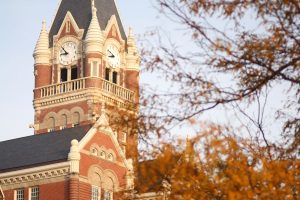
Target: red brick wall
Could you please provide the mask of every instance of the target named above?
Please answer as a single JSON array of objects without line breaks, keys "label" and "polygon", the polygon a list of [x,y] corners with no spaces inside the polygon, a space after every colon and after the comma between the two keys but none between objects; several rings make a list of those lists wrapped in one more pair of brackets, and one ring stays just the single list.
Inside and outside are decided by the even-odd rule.
[{"label": "red brick wall", "polygon": [[[65,182],[60,182],[47,184],[41,185],[39,186],[39,190],[40,200],[65,200],[69,199],[69,194],[68,196],[69,190],[69,182],[67,181],[63,181]],[[4,190],[5,200],[14,200],[14,191],[16,190],[6,190],[5,192]],[[24,192],[25,196],[24,200],[29,200],[29,189],[27,186],[25,189],[24,187]]]},{"label": "red brick wall", "polygon": [[43,65],[37,64],[39,65],[35,65],[35,88],[41,87],[44,86],[51,84],[51,68],[50,64],[48,65]]},{"label": "red brick wall", "polygon": [[91,197],[91,185],[83,182],[80,182],[79,185],[79,199],[82,200],[89,200]]},{"label": "red brick wall", "polygon": [[40,200],[64,200],[69,199],[69,181],[66,181],[62,182],[52,183],[50,184],[40,185]]},{"label": "red brick wall", "polygon": [[[85,176],[87,177],[89,168],[93,165],[97,165],[102,169],[104,170],[109,169],[113,171],[116,175],[118,179],[120,187],[125,185],[125,177],[127,170],[126,168],[118,165],[116,163],[104,160],[97,157],[84,154],[81,154],[80,167],[80,175]],[[117,158],[116,158],[118,162],[122,162],[122,160],[116,149],[116,148],[111,140],[110,136],[107,135],[100,132],[99,132],[94,135],[94,137],[87,144],[84,148],[85,150],[90,151],[90,148],[92,144],[96,144],[99,146],[103,146],[107,149],[112,149],[115,153]]]}]

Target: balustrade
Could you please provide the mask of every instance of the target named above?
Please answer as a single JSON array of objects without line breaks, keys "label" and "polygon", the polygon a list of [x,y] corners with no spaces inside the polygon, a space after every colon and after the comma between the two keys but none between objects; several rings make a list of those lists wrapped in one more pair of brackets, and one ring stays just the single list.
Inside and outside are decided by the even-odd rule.
[{"label": "balustrade", "polygon": [[[81,78],[83,79],[78,79],[70,81],[52,85],[36,89],[39,90],[41,98],[50,97],[67,93],[81,90],[86,89],[86,80],[89,78]],[[131,91],[125,88],[111,82],[107,81],[103,79],[99,79],[101,80],[101,84],[100,89],[105,92],[109,94],[114,95],[122,99],[129,101],[133,101],[134,99],[134,92]]]}]

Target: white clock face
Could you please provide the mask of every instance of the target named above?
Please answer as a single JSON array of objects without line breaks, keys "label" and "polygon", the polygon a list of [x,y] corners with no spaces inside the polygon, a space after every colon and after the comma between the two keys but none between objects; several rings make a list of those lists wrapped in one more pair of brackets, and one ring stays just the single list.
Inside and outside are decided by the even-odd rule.
[{"label": "white clock face", "polygon": [[109,45],[107,48],[106,53],[107,61],[110,66],[114,68],[120,67],[120,55],[119,51],[117,47],[113,45]]},{"label": "white clock face", "polygon": [[60,63],[64,65],[68,65],[77,60],[77,47],[76,43],[72,42],[66,42],[60,47],[59,54],[59,59]]}]

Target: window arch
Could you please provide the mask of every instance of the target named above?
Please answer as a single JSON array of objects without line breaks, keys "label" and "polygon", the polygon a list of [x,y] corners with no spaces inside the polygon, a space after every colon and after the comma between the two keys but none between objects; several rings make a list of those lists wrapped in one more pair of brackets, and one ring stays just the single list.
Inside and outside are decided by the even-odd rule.
[{"label": "window arch", "polygon": [[64,114],[62,115],[61,116],[61,128],[63,129],[67,127],[67,116],[68,115]]},{"label": "window arch", "polygon": [[107,156],[107,160],[112,161],[114,161],[114,157],[112,153],[109,153]]},{"label": "window arch", "polygon": [[48,127],[49,127],[49,131],[53,131],[55,128],[55,118],[53,117],[49,117],[47,121]]},{"label": "window arch", "polygon": [[99,158],[105,159],[106,158],[106,154],[104,150],[101,150],[99,156],[101,157]]},{"label": "window arch", "polygon": [[73,115],[73,124],[76,125],[74,126],[79,125],[80,121],[80,116],[79,112],[74,112]]},{"label": "window arch", "polygon": [[91,153],[93,154],[91,155],[97,156],[98,154],[98,150],[96,148],[92,148]]}]

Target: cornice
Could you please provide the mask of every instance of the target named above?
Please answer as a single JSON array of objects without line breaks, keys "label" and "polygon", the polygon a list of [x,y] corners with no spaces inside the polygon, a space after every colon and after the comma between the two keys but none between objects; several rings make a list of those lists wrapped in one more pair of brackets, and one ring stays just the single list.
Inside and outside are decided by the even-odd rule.
[{"label": "cornice", "polygon": [[26,169],[9,172],[3,173],[0,174],[0,185],[2,185],[2,187],[24,183],[43,180],[45,179],[61,177],[67,176],[69,173],[70,163],[68,162],[61,162],[63,163],[59,163],[53,164],[37,167]]}]

